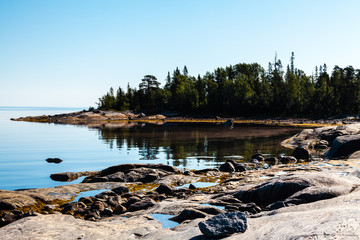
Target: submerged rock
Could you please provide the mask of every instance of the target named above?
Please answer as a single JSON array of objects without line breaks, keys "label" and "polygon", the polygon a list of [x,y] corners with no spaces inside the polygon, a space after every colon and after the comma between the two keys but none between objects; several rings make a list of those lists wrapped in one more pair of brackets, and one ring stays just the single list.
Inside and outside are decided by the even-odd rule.
[{"label": "submerged rock", "polygon": [[215,216],[205,221],[199,223],[199,228],[202,233],[207,237],[211,237],[216,238],[225,237],[235,233],[245,232],[247,228],[247,220],[244,214],[240,212],[228,212],[226,213],[222,213]]}]

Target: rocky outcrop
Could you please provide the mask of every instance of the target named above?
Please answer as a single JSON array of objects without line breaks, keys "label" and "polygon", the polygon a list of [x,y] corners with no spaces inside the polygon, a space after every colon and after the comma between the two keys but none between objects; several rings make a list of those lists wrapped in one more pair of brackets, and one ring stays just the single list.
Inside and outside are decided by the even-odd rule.
[{"label": "rocky outcrop", "polygon": [[331,175],[323,173],[309,173],[305,174],[295,174],[287,176],[282,176],[244,191],[240,191],[233,196],[245,203],[249,202],[253,202],[259,205],[268,206],[269,209],[275,209],[290,205],[307,203],[335,197],[348,194],[360,183],[359,179],[347,180],[340,177],[334,174]]},{"label": "rocky outcrop", "polygon": [[[284,140],[282,143],[283,146],[296,149],[295,148],[299,147],[304,149],[300,155],[306,154],[305,151],[309,151],[310,156],[312,152],[316,155],[323,155],[330,147],[334,149],[332,150],[330,149],[326,156],[329,158],[345,157],[355,151],[360,149],[356,143],[356,137],[360,132],[360,123],[354,124],[323,127],[319,128],[309,129],[302,130],[302,131],[289,139]],[[340,150],[339,154],[335,153],[335,149],[339,149],[340,145],[344,145],[346,141],[348,142],[346,147],[344,146],[344,150]]]},{"label": "rocky outcrop", "polygon": [[90,125],[94,127],[99,127],[103,124],[105,124],[108,122],[130,120],[140,121],[143,120],[161,121],[167,118],[162,114],[147,116],[143,114],[136,114],[130,111],[119,112],[113,111],[106,111],[98,110],[88,111],[84,110],[82,111],[63,114],[52,115],[32,116],[16,118],[13,118],[10,120],[17,121],[44,122],[49,123],[71,124],[86,125]]},{"label": "rocky outcrop", "polygon": [[340,136],[335,139],[332,144],[331,148],[326,153],[326,157],[330,159],[341,158],[345,158],[349,156],[351,154],[359,150],[360,150],[360,134],[355,134],[357,135],[352,135]]},{"label": "rocky outcrop", "polygon": [[119,165],[111,166],[101,171],[97,174],[93,174],[92,176],[85,178],[83,182],[87,183],[102,182],[135,182],[150,183],[160,179],[165,176],[181,172],[174,167],[166,165],[160,164],[121,164]]}]

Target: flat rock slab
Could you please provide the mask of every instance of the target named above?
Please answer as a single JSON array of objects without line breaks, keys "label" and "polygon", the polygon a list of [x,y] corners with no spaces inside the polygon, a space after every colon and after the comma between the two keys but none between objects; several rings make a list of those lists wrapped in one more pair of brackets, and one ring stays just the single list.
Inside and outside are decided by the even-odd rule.
[{"label": "flat rock slab", "polygon": [[161,224],[156,221],[150,221],[144,217],[128,218],[119,217],[108,221],[95,222],[80,220],[68,215],[56,214],[50,215],[42,215],[34,217],[27,217],[6,226],[0,229],[0,235],[2,240],[27,239],[58,239],[62,240],[75,239],[89,240],[98,239],[120,239],[124,240],[131,239],[136,239],[149,233],[161,229]]}]

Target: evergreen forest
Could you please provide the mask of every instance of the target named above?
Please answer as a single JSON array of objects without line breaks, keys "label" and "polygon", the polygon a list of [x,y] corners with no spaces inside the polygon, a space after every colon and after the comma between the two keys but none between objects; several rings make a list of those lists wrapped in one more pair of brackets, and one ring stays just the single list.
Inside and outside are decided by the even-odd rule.
[{"label": "evergreen forest", "polygon": [[137,88],[132,88],[128,85],[126,91],[119,87],[115,93],[112,87],[103,97],[99,98],[98,108],[104,110],[131,110],[148,114],[167,112],[175,112],[180,114],[197,116],[201,115],[240,116],[300,116],[325,117],[343,115],[352,115],[360,113],[360,70],[349,66],[345,68],[335,66],[330,74],[325,64],[315,68],[315,73],[309,76],[303,71],[294,67],[294,53],[292,52],[289,64],[284,68],[280,59],[275,55],[274,61],[270,62],[266,70],[257,63],[248,64],[244,63],[217,68],[212,72],[208,72],[203,76],[198,75],[197,77],[189,75],[186,65],[181,72],[177,67],[172,74],[168,73],[165,86],[161,87],[159,82],[155,76],[149,75],[144,76]]}]

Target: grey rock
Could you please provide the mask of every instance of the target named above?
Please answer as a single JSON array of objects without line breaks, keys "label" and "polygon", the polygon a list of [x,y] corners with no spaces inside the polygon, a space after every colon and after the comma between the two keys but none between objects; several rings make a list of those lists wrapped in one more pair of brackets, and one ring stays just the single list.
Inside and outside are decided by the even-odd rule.
[{"label": "grey rock", "polygon": [[[238,192],[233,196],[246,203],[253,202],[258,205],[269,205],[270,208],[276,208],[270,205],[280,201],[284,202],[284,205],[291,204],[302,204],[330,198],[350,193],[356,185],[356,183],[340,177],[336,174],[320,173],[308,173],[306,174],[298,174],[281,176],[247,190]],[[279,206],[278,202],[276,206]]]},{"label": "grey rock", "polygon": [[155,191],[159,193],[159,194],[163,194],[163,193],[167,195],[172,195],[174,191],[175,190],[171,188],[167,185],[162,183]]},{"label": "grey rock", "polygon": [[129,191],[128,187],[124,186],[122,186],[112,189],[112,191],[119,195],[123,194],[124,193],[128,193]]},{"label": "grey rock", "polygon": [[81,174],[74,172],[62,172],[64,173],[59,173],[51,174],[50,177],[52,180],[57,181],[66,182],[73,181],[77,179],[82,176]]},{"label": "grey rock", "polygon": [[216,238],[225,237],[235,233],[241,233],[246,231],[247,227],[247,220],[244,214],[240,212],[229,212],[225,213],[221,213],[205,221],[199,223],[199,228],[202,233],[207,237],[212,237]]},{"label": "grey rock", "polygon": [[352,135],[340,136],[335,139],[329,151],[326,153],[326,157],[330,159],[345,157],[359,150],[360,150],[360,134],[356,134],[358,135]]},{"label": "grey rock", "polygon": [[201,211],[193,209],[185,209],[182,211],[177,215],[171,218],[169,218],[169,220],[174,221],[180,223],[181,223],[186,220],[191,220],[199,218],[204,218],[208,215],[207,214]]},{"label": "grey rock", "polygon": [[154,206],[157,203],[153,200],[148,198],[148,199],[141,200],[130,205],[128,209],[128,211],[132,212],[135,211],[146,209]]},{"label": "grey rock", "polygon": [[282,156],[278,157],[279,161],[284,164],[295,163],[297,162],[297,159],[293,156]]},{"label": "grey rock", "polygon": [[123,172],[127,170],[136,168],[137,167],[133,164],[119,164],[121,165],[117,165],[109,167],[101,171],[101,176],[106,176],[115,173],[119,172]]},{"label": "grey rock", "polygon": [[116,182],[124,182],[125,180],[125,174],[122,172],[117,172],[106,176],[107,181]]},{"label": "grey rock", "polygon": [[227,162],[226,162],[220,166],[219,170],[223,172],[227,172],[232,173],[230,172],[235,172],[235,167],[231,164],[233,163]]}]

